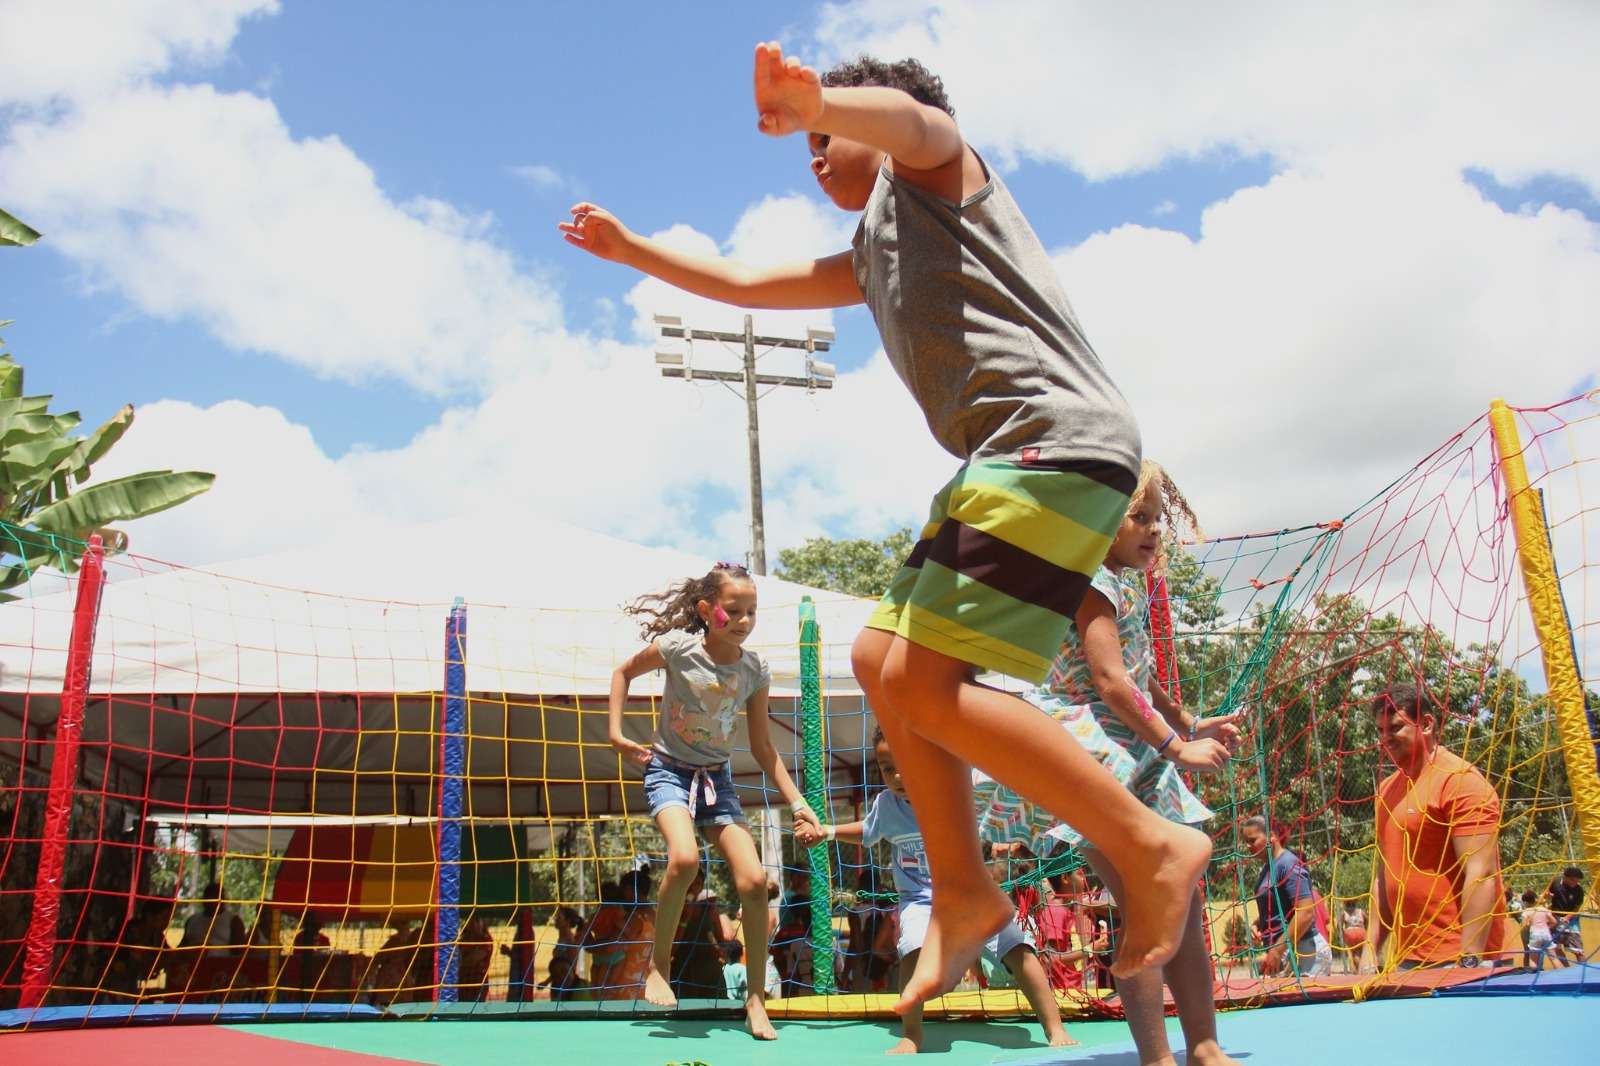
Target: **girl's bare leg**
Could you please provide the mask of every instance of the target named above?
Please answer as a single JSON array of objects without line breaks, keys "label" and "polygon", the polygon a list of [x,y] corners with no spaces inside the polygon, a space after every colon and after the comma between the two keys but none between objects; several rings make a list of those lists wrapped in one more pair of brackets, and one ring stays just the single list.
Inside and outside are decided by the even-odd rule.
[{"label": "girl's bare leg", "polygon": [[729,824],[707,828],[708,837],[725,857],[741,902],[747,973],[751,975],[747,985],[746,1003],[747,1029],[757,1040],[775,1040],[778,1036],[766,1012],[764,987],[768,954],[768,905],[765,872],[750,832],[743,824]]},{"label": "girl's bare leg", "polygon": [[[1187,1053],[1185,1062],[1203,1066],[1239,1066],[1237,1061],[1223,1053],[1217,1038],[1213,971],[1203,934],[1203,899],[1197,888],[1179,949],[1162,971],[1147,970],[1129,979],[1119,979],[1118,986],[1128,1024],[1140,1054],[1140,1066],[1176,1066],[1164,1023],[1163,977],[1172,991],[1184,1033]],[[1114,868],[1094,849],[1085,849],[1087,859],[1120,904],[1125,897],[1124,884]]]}]

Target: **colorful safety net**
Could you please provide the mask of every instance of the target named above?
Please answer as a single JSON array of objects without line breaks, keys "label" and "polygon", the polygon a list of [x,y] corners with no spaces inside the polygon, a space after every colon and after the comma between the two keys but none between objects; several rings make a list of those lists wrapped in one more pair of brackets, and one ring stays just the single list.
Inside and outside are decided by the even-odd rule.
[{"label": "colorful safety net", "polygon": [[[358,596],[299,588],[294,554],[210,572],[0,528],[0,563],[31,574],[0,607],[0,1027],[125,1020],[642,1011],[641,968],[654,934],[653,892],[666,850],[648,815],[638,775],[606,742],[610,671],[641,643],[619,604],[707,564],[552,526],[518,539],[578,537],[573,548],[495,567],[485,589],[450,571],[482,566],[445,527],[377,541],[341,565]],[[1192,780],[1217,848],[1203,885],[1219,1002],[1235,1005],[1425,990],[1480,977],[1447,958],[1418,978],[1407,937],[1493,878],[1494,963],[1554,973],[1584,959],[1600,941],[1591,892],[1600,859],[1600,396],[1532,408],[1495,407],[1357,506],[1337,503],[1286,528],[1173,546],[1169,570],[1148,588],[1160,683],[1191,709],[1241,715],[1245,742],[1222,773]],[[714,849],[675,936],[674,969],[686,1007],[737,1009],[738,980],[770,988],[777,1016],[860,1016],[884,1011],[896,982],[896,903],[887,850],[834,842],[803,850],[741,732],[732,775],[769,877],[773,964],[765,974],[743,969],[738,894]],[[883,786],[870,747],[873,717],[849,673],[849,645],[872,603],[763,577],[755,646],[773,665],[771,720],[782,758],[825,821],[859,819]],[[1119,907],[1078,853],[1020,806],[990,859],[995,876],[1014,896],[1059,1000],[1073,1014],[1114,1014]],[[1444,750],[1479,776],[1473,820],[1431,829],[1467,829],[1444,895],[1414,875],[1438,808],[1406,794],[1383,816],[1379,794],[1394,770],[1380,751],[1375,697],[1403,682],[1426,692]],[[1260,880],[1279,848],[1293,855],[1331,965],[1271,950],[1291,918]],[[1572,865],[1581,873],[1577,907],[1556,900],[1562,942],[1535,954],[1521,940],[1520,893],[1531,890],[1543,908]],[[1003,967],[989,962],[943,1002],[947,1012],[995,1015],[1026,1009]],[[626,715],[629,736],[648,738],[660,692],[636,681]],[[1398,851],[1383,844],[1384,817],[1410,819]],[[1253,853],[1249,824],[1258,817],[1278,843]],[[1371,949],[1385,912],[1392,928],[1381,951]]]}]

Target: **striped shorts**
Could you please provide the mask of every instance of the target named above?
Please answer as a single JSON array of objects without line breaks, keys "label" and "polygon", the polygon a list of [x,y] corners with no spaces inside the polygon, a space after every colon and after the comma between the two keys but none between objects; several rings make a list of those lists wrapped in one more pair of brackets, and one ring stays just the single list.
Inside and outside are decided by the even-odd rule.
[{"label": "striped shorts", "polygon": [[1118,464],[1094,461],[1022,463],[982,459],[965,464],[933,500],[930,517],[918,541],[866,625],[975,666],[1036,683],[1042,681],[1061,646],[1095,570],[1100,566],[1124,517],[1137,478]]}]

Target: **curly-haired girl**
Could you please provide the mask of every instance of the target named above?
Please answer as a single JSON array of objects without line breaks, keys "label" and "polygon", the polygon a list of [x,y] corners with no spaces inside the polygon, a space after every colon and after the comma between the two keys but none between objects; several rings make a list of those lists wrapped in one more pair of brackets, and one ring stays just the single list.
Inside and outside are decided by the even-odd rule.
[{"label": "curly-haired girl", "polygon": [[[721,563],[704,576],[679,582],[663,592],[642,597],[626,610],[643,621],[641,634],[649,643],[613,672],[609,706],[609,739],[622,756],[644,767],[644,785],[650,812],[668,847],[667,869],[658,891],[654,951],[644,990],[646,1001],[659,1006],[677,1006],[670,982],[672,943],[687,892],[699,867],[696,827],[723,853],[743,905],[743,931],[748,963],[754,973],[764,973],[768,953],[766,876],[735,791],[729,759],[739,710],[746,713],[751,753],[793,810],[796,836],[807,847],[823,837],[820,825],[777,755],[768,728],[769,669],[759,655],[743,647],[755,624],[758,589],[744,567]],[[638,744],[623,734],[623,709],[631,679],[661,668],[667,675],[652,745]],[[765,1010],[763,988],[752,983],[746,994],[747,1027],[758,1040],[777,1038]]]}]

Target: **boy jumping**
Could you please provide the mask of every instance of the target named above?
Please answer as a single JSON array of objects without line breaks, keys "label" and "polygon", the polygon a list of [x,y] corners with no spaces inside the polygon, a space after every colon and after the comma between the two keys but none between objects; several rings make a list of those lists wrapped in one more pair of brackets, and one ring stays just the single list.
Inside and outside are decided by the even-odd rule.
[{"label": "boy jumping", "polygon": [[919,960],[896,1008],[902,1012],[953,987],[988,940],[1013,919],[1013,906],[984,868],[972,806],[971,765],[1075,826],[1139,891],[1124,908],[1125,934],[1113,972],[1121,976],[1167,961],[1176,950],[1211,844],[1204,834],[1154,815],[1053,721],[1017,697],[977,683],[977,672],[993,669],[1033,683],[1043,678],[1127,508],[1142,455],[1133,415],[1082,334],[1045,251],[1001,181],[962,139],[940,81],[913,60],[890,64],[863,57],[820,76],[770,42],[755,49],[755,102],[762,134],[807,134],[814,178],[837,207],[863,214],[850,249],[818,260],[762,268],[682,253],[635,234],[595,203],[577,203],[560,227],[569,243],[703,296],[750,308],[813,308],[868,304],[888,356],[920,407],[937,441],[965,464],[936,496],[921,538],[853,649],[853,671],[884,728],[922,826],[935,893]]}]

